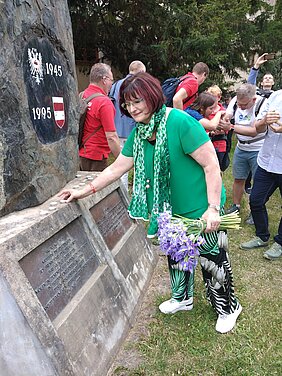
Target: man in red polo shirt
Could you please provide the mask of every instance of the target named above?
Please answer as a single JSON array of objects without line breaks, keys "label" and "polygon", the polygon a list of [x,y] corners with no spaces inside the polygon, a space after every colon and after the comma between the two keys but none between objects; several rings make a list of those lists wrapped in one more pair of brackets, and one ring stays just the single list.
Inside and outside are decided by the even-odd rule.
[{"label": "man in red polo shirt", "polygon": [[120,142],[116,130],[114,121],[115,113],[115,109],[108,95],[113,82],[113,75],[109,65],[102,63],[97,63],[92,66],[90,73],[90,83],[83,93],[83,98],[89,97],[93,94],[99,94],[89,102],[88,109],[84,126],[82,141],[82,146],[79,151],[80,161],[80,169],[84,171],[103,171],[107,166],[108,157],[111,152],[116,158],[120,152]]},{"label": "man in red polo shirt", "polygon": [[184,110],[193,103],[196,98],[197,98],[199,86],[203,83],[208,76],[209,72],[208,66],[204,62],[200,62],[195,64],[191,72],[189,72],[181,78],[186,78],[177,86],[176,92],[173,98],[173,107],[179,109]]}]

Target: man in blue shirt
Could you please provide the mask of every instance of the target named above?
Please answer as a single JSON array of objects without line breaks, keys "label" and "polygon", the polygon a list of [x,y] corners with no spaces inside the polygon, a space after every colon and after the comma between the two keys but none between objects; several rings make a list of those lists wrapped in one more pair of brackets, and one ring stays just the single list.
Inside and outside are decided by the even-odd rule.
[{"label": "man in blue shirt", "polygon": [[[112,86],[110,93],[110,97],[114,98],[114,104],[116,111],[114,122],[115,122],[116,130],[120,140],[121,148],[123,146],[135,125],[135,121],[131,117],[127,117],[127,116],[121,113],[119,106],[119,94],[120,88],[124,80],[128,77],[137,73],[142,72],[146,72],[146,68],[144,64],[140,61],[137,60],[130,63],[129,68],[129,73],[126,77],[115,82]],[[128,191],[128,175],[127,173],[122,176],[121,180]]]},{"label": "man in blue shirt", "polygon": [[114,104],[116,111],[115,120],[115,124],[118,135],[121,139],[127,139],[127,138],[134,127],[135,123],[133,119],[122,114],[119,107],[119,94],[120,88],[124,80],[128,77],[134,74],[141,72],[145,72],[146,68],[144,64],[140,61],[132,61],[129,66],[129,74],[124,78],[117,81],[111,86],[110,96],[115,99]]}]

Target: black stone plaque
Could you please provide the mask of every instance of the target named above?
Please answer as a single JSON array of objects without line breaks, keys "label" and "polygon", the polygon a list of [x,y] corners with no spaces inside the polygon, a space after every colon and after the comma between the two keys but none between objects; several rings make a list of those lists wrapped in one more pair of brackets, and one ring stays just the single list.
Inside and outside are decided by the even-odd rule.
[{"label": "black stone plaque", "polygon": [[117,243],[128,230],[132,226],[132,221],[128,215],[127,210],[118,192],[119,191],[114,191],[100,202],[90,209],[90,211],[97,225],[97,226],[110,250],[112,250]]},{"label": "black stone plaque", "polygon": [[52,321],[70,301],[75,294],[94,272],[99,265],[99,261],[89,241],[81,223],[79,218],[67,226],[27,255],[19,261],[19,263],[36,293],[40,302],[43,306]]},{"label": "black stone plaque", "polygon": [[28,42],[24,51],[23,62],[24,79],[27,95],[31,120],[38,138],[42,143],[46,144],[55,142],[66,136],[68,127],[68,114],[69,100],[67,70],[64,59],[46,38],[35,38]]}]

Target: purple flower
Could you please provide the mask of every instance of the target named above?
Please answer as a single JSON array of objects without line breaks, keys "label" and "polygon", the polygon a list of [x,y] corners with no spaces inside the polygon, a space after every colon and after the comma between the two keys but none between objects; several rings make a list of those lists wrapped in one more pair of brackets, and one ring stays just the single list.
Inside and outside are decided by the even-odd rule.
[{"label": "purple flower", "polygon": [[198,247],[204,243],[204,239],[198,234],[187,234],[189,231],[180,218],[172,217],[171,213],[167,212],[159,214],[158,221],[158,237],[161,250],[179,264],[182,270],[192,272],[195,268],[197,264],[199,253]]},{"label": "purple flower", "polygon": [[158,216],[157,220],[158,222],[158,226],[159,232],[164,226],[165,228],[170,221],[171,219],[171,213],[167,211],[162,213]]}]

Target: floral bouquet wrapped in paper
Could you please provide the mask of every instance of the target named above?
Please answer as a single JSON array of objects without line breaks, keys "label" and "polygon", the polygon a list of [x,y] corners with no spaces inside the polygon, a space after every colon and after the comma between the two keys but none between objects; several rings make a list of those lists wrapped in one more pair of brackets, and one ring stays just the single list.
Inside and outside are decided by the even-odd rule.
[{"label": "floral bouquet wrapped in paper", "polygon": [[[181,270],[188,271],[193,271],[197,264],[199,253],[198,249],[205,241],[202,235],[206,227],[206,222],[202,219],[191,219],[179,216],[173,216],[168,212],[164,212],[158,216],[158,238],[161,250],[174,261],[179,263]],[[237,212],[221,216],[221,223],[217,231],[231,229],[239,229],[240,227],[241,220]]]}]

